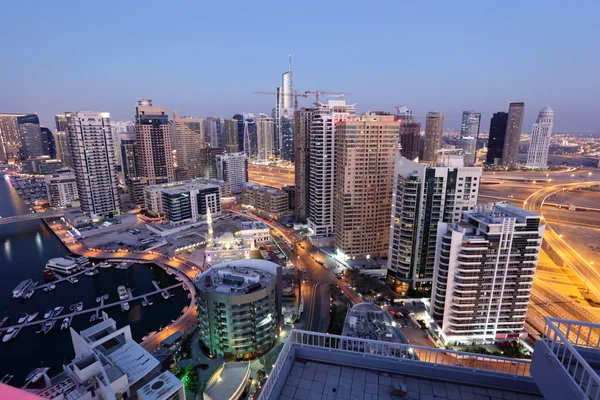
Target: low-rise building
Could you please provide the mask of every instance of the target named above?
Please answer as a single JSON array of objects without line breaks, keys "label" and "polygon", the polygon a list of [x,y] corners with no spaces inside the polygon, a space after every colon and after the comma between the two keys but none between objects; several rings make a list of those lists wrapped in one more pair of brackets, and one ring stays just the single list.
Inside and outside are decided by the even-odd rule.
[{"label": "low-rise building", "polygon": [[190,186],[186,186],[164,189],[161,193],[163,214],[171,225],[177,226],[197,222],[201,219],[205,218],[208,212],[213,216],[218,216],[221,212],[221,205],[218,185],[210,185],[194,184]]},{"label": "low-rise building", "polygon": [[241,235],[244,241],[249,244],[252,250],[260,245],[260,244],[268,242],[270,239],[270,229],[264,222],[260,221],[243,221],[241,224]]},{"label": "low-rise building", "polygon": [[226,262],[230,262],[250,258],[251,244],[243,240],[242,236],[238,234],[237,236],[230,232],[226,232],[214,240],[207,243],[205,250],[205,259],[207,264],[216,264]]},{"label": "low-rise building", "polygon": [[40,157],[35,157],[24,160],[22,163],[23,172],[30,174],[42,175],[55,173],[57,171],[64,168],[64,165],[61,160],[52,159],[48,156],[38,156]]},{"label": "low-rise building", "polygon": [[243,362],[235,362],[225,363],[215,371],[207,383],[203,395],[203,400],[237,400],[241,398],[249,383],[249,379],[251,370],[249,361]]},{"label": "low-rise building", "polygon": [[[75,358],[68,364],[63,366],[63,372],[58,379],[51,380],[46,375],[35,383],[28,384],[24,389],[44,398],[81,399],[91,399],[106,400],[118,398],[129,398],[139,393],[136,388],[147,380],[151,381],[160,371],[160,362],[132,339],[131,330],[129,326],[117,329],[116,322],[103,313],[104,320],[78,333],[71,327],[70,332],[75,354]],[[171,381],[178,380],[170,372],[165,372],[162,376]],[[164,397],[147,397],[140,397],[146,399],[163,399]]]},{"label": "low-rise building", "polygon": [[65,220],[71,227],[76,228],[87,226],[91,224],[91,218],[88,214],[84,213],[79,209],[71,209],[66,211],[64,216]]},{"label": "low-rise building", "polygon": [[229,182],[210,178],[196,178],[196,179],[174,182],[170,183],[146,186],[143,187],[143,193],[145,208],[148,212],[158,215],[165,215],[165,211],[163,208],[163,198],[162,193],[167,190],[174,189],[188,189],[193,190],[205,187],[208,185],[217,186],[219,190],[219,200],[231,196],[231,186]]},{"label": "low-rise building", "polygon": [[50,207],[61,208],[66,207],[70,207],[74,201],[78,200],[77,188],[75,179],[75,175],[72,170],[66,169],[68,170],[59,170],[52,174],[45,175],[45,183]]},{"label": "low-rise building", "polygon": [[183,382],[175,377],[170,371],[165,371],[153,380],[148,383],[137,390],[137,398],[140,400],[181,400],[185,399],[185,392]]},{"label": "low-rise building", "polygon": [[262,260],[247,259],[217,264],[196,276],[195,281],[197,292],[200,342],[208,351],[210,355],[235,359],[253,359],[269,351],[277,342],[283,323],[281,311],[281,294],[282,276],[281,267],[274,263]]},{"label": "low-rise building", "polygon": [[256,210],[256,212],[274,219],[278,219],[291,213],[288,193],[284,191],[251,183],[247,183],[242,186],[242,196],[243,206]]}]

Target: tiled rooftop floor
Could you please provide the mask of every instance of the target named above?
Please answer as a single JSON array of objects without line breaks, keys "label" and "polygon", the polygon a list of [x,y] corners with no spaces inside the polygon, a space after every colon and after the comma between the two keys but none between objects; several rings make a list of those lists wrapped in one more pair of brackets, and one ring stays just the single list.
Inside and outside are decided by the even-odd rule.
[{"label": "tiled rooftop floor", "polygon": [[[459,384],[448,383],[443,381],[426,379],[387,373],[370,370],[309,361],[297,357],[288,376],[279,400],[332,400],[336,399],[351,400],[435,400],[439,399],[458,400],[541,400],[542,397],[510,391]],[[393,386],[401,383],[405,384],[408,392],[404,397],[390,394]]]}]

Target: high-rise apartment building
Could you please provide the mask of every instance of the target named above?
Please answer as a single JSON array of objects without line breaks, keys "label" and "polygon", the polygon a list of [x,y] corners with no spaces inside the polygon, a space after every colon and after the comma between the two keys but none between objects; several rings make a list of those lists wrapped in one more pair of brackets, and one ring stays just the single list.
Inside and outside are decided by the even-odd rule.
[{"label": "high-rise apartment building", "polygon": [[276,92],[277,96],[277,102],[275,110],[275,154],[279,155],[283,160],[294,161],[294,126],[293,83],[291,64],[291,56],[289,62],[288,71],[282,74],[282,85],[278,87]]},{"label": "high-rise apartment building", "polygon": [[211,116],[206,118],[204,122],[205,126],[205,139],[207,143],[213,148],[223,148],[224,144],[223,142],[222,127],[222,119],[214,116]]},{"label": "high-rise apartment building", "polygon": [[73,201],[78,199],[76,180],[74,172],[71,170],[65,169],[67,170],[59,170],[52,174],[44,175],[45,183],[50,207],[59,208],[71,206]]},{"label": "high-rise apartment building", "polygon": [[257,157],[256,157],[258,161],[269,161],[273,156],[274,147],[273,142],[274,137],[273,132],[275,123],[273,119],[268,117],[264,114],[260,114],[257,125]]},{"label": "high-rise apartment building", "polygon": [[56,148],[56,158],[62,161],[65,168],[72,168],[71,156],[69,147],[68,142],[68,135],[66,131],[56,131],[54,135],[55,142]]},{"label": "high-rise apartment building", "polygon": [[313,116],[315,112],[315,108],[302,108],[295,112],[294,121],[294,129],[295,155],[294,159],[295,169],[295,207],[294,212],[296,221],[306,222],[309,210],[309,187],[310,143],[309,141]]},{"label": "high-rise apartment building", "polygon": [[506,130],[502,158],[502,165],[511,168],[516,168],[518,161],[518,155],[522,125],[524,114],[524,102],[510,102]]},{"label": "high-rise apartment building", "polygon": [[548,167],[547,163],[550,140],[552,133],[554,113],[550,107],[546,107],[541,110],[535,123],[532,128],[530,144],[526,166],[527,168],[538,169],[545,169]]},{"label": "high-rise apartment building", "polygon": [[243,150],[247,155],[249,157],[257,155],[257,120],[255,114],[251,113],[246,113],[242,115],[244,116],[243,135],[244,140],[243,145]]},{"label": "high-rise apartment building", "polygon": [[0,161],[13,163],[21,158],[20,150],[21,148],[21,141],[19,133],[19,126],[17,120],[18,117],[22,117],[28,114],[12,113],[0,113]]},{"label": "high-rise apartment building", "polygon": [[363,259],[373,257],[386,256],[388,252],[389,230],[389,222],[392,200],[394,163],[395,159],[394,155],[399,135],[399,125],[392,114],[371,112],[358,117],[349,118],[337,124],[335,134],[335,174],[334,215],[334,241],[336,250],[342,257]]},{"label": "high-rise apartment building", "polygon": [[500,164],[502,159],[508,116],[507,112],[498,112],[493,114],[490,123],[489,136],[487,148],[486,163],[489,165]]},{"label": "high-rise apartment building", "polygon": [[436,111],[432,111],[427,114],[426,119],[424,142],[423,161],[437,161],[438,157],[437,151],[441,149],[442,147],[443,126],[444,116],[440,113]]},{"label": "high-rise apartment building", "polygon": [[414,160],[419,157],[419,151],[421,143],[421,136],[420,134],[421,126],[419,123],[409,122],[404,122],[404,119],[400,125],[400,144],[402,148],[401,153],[406,159]]},{"label": "high-rise apartment building", "polygon": [[468,111],[464,111],[462,115],[461,132],[461,145],[465,166],[471,166],[476,165],[477,142],[479,134],[480,127],[481,113],[470,110]]},{"label": "high-rise apartment building", "polygon": [[463,167],[463,156],[457,155],[442,158],[446,165],[421,163],[406,159],[397,151],[395,163],[391,217],[391,229],[389,242],[388,277],[397,292],[406,294],[409,289],[428,291],[433,280],[438,226],[441,222],[459,222],[462,211],[472,210],[476,206],[482,169],[479,167]]},{"label": "high-rise apartment building", "polygon": [[461,223],[439,223],[434,280],[431,302],[431,315],[440,325],[439,335],[446,344],[494,343],[499,340],[517,340],[523,330],[535,272],[545,227],[540,216],[509,204],[497,204],[489,209],[479,207],[472,211],[463,212]]},{"label": "high-rise apartment building", "polygon": [[245,153],[240,152],[238,153],[228,153],[216,155],[216,165],[217,179],[225,181],[230,183],[232,193],[241,193],[243,183],[248,182],[248,159]]},{"label": "high-rise apartment building", "polygon": [[135,123],[136,141],[136,158],[138,165],[138,171],[139,177],[146,179],[148,184],[152,185],[170,182],[174,181],[174,169],[172,155],[172,132],[171,125],[168,120],[165,107],[157,106],[152,106],[152,100],[148,99],[144,99],[139,101],[136,107],[136,119]]},{"label": "high-rise apartment building", "polygon": [[224,145],[224,149],[226,153],[239,153],[238,142],[238,126],[241,122],[242,128],[243,131],[243,120],[239,121],[235,119],[223,120]]},{"label": "high-rise apartment building", "polygon": [[78,195],[82,212],[89,213],[92,218],[104,215],[118,213],[120,209],[120,200],[118,190],[118,180],[115,165],[113,143],[110,125],[110,114],[106,112],[83,111],[81,112],[65,113],[68,123],[69,146],[75,175]]},{"label": "high-rise apartment building", "polygon": [[202,118],[197,118],[185,116],[179,117],[178,112],[174,110],[173,114],[174,138],[175,143],[177,166],[177,180],[193,179],[201,176],[201,152],[205,145],[205,141],[204,122]]},{"label": "high-rise apartment building", "polygon": [[19,137],[21,142],[20,149],[21,159],[23,160],[32,159],[48,155],[47,146],[45,146],[41,129],[38,117],[35,113],[23,116],[17,117],[17,121],[19,133]]},{"label": "high-rise apartment building", "polygon": [[328,103],[315,102],[316,108],[312,118],[309,141],[309,151],[310,155],[309,164],[310,175],[308,187],[309,195],[308,225],[313,243],[327,245],[333,244],[334,222],[335,140],[336,125],[351,116],[355,115],[355,106],[347,104],[344,100],[329,100]]}]

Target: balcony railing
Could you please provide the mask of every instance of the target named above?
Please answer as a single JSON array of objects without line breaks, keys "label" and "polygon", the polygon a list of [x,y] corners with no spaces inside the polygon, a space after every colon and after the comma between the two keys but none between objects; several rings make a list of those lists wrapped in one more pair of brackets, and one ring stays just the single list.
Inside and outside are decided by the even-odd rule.
[{"label": "balcony railing", "polygon": [[322,348],[328,351],[335,351],[360,354],[364,356],[381,357],[386,360],[394,359],[400,362],[425,362],[431,364],[435,367],[466,368],[473,372],[495,373],[517,377],[530,378],[530,361],[455,351],[398,343],[372,340],[297,330],[291,330],[267,380],[257,400],[265,400],[269,399],[278,379],[286,379],[280,375],[285,363],[290,360],[288,356],[293,346],[317,348]]},{"label": "balcony railing", "polygon": [[547,346],[551,353],[555,356],[562,366],[565,373],[570,377],[572,381],[581,392],[585,399],[600,399],[600,376],[589,364],[581,353],[587,350],[597,351],[600,350],[600,324],[552,318],[546,317],[546,323],[542,340]]}]

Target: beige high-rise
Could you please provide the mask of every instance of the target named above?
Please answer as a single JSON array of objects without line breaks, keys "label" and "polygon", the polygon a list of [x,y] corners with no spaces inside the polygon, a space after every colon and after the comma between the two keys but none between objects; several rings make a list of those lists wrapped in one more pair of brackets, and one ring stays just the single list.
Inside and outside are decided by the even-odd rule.
[{"label": "beige high-rise", "polygon": [[201,154],[205,143],[204,120],[201,118],[197,118],[186,116],[180,118],[177,111],[173,111],[174,139],[176,152],[177,170],[177,179],[182,180],[191,179],[202,176]]},{"label": "beige high-rise", "polygon": [[273,154],[274,146],[274,135],[273,135],[275,124],[273,118],[268,118],[265,114],[261,114],[259,119],[257,122],[257,160],[262,161],[268,161],[272,158]]},{"label": "beige high-rise", "polygon": [[136,107],[136,119],[135,123],[136,141],[136,157],[139,167],[138,171],[139,177],[147,179],[147,184],[150,185],[166,183],[174,181],[174,170],[172,154],[172,128],[168,120],[165,107],[157,106],[152,106],[152,100],[148,99],[144,99],[139,101]]},{"label": "beige high-rise", "polygon": [[424,144],[423,157],[423,161],[432,161],[434,162],[438,160],[438,155],[437,151],[441,149],[442,147],[443,125],[444,117],[441,113],[435,111],[427,113],[426,119]]},{"label": "beige high-rise", "polygon": [[390,113],[370,113],[337,123],[335,134],[335,160],[334,233],[336,250],[347,257],[360,259],[387,255],[390,229],[389,223],[392,200],[395,150],[399,135],[399,124]]}]

